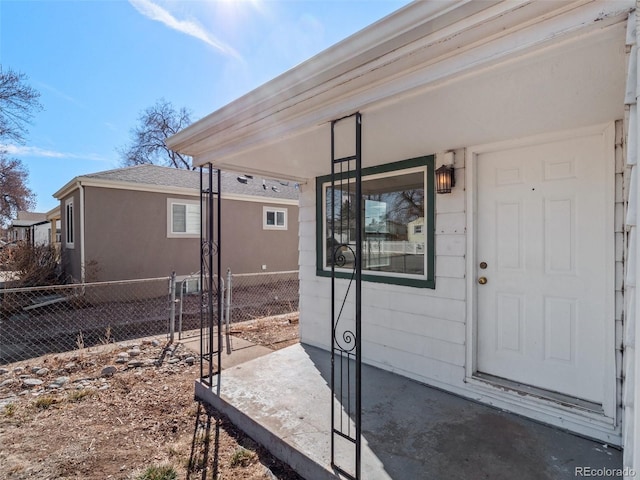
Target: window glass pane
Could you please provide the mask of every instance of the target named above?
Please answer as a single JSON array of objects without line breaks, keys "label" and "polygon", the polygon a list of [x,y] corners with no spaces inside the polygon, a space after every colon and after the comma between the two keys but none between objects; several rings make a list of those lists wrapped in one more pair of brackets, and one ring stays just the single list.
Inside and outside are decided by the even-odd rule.
[{"label": "window glass pane", "polygon": [[179,233],[186,233],[186,205],[182,204],[172,204],[172,232]]},{"label": "window glass pane", "polygon": [[[424,276],[425,272],[424,193],[424,170],[369,179],[364,177],[362,181],[363,229],[363,270],[397,273]],[[353,268],[355,255],[355,184],[345,182],[332,192],[330,185],[326,187],[326,267],[330,267],[333,260],[338,267]]]},{"label": "window glass pane", "polygon": [[188,204],[186,207],[186,233],[193,234],[200,234],[200,205]]},{"label": "window glass pane", "polygon": [[283,211],[279,211],[277,212],[276,213],[276,221],[277,226],[282,226],[283,228],[285,224],[284,213]]},{"label": "window glass pane", "polygon": [[275,212],[273,211],[267,211],[266,214],[266,224],[269,226],[274,226],[275,224]]},{"label": "window glass pane", "polygon": [[74,238],[73,207],[73,203],[68,203],[66,206],[66,223],[67,227],[66,232],[66,243],[71,244],[74,242]]}]

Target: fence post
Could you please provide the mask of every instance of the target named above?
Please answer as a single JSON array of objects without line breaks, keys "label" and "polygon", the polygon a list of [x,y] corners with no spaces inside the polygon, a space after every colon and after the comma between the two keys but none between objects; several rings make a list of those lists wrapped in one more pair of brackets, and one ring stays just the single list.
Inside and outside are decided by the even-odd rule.
[{"label": "fence post", "polygon": [[227,269],[226,308],[226,327],[225,331],[226,335],[227,354],[231,354],[232,348],[231,349],[230,332],[230,313],[232,289],[232,276],[230,268]]},{"label": "fence post", "polygon": [[175,271],[171,273],[170,282],[170,314],[169,331],[170,343],[174,343],[175,323],[175,311],[176,289],[176,275]]},{"label": "fence post", "polygon": [[186,278],[181,283],[180,293],[178,302],[180,306],[179,305],[178,322],[178,340],[182,340],[183,310],[183,305],[185,286]]}]

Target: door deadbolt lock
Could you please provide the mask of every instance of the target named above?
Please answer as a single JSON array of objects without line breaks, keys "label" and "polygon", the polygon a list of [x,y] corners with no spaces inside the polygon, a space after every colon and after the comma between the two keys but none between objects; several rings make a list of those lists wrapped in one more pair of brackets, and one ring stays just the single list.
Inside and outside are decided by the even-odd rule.
[{"label": "door deadbolt lock", "polygon": [[481,285],[485,285],[487,282],[487,278],[483,276],[478,279],[478,283]]},{"label": "door deadbolt lock", "polygon": [[480,262],[479,267],[482,269],[486,269],[488,265],[487,264],[487,263],[483,261],[484,262]]}]

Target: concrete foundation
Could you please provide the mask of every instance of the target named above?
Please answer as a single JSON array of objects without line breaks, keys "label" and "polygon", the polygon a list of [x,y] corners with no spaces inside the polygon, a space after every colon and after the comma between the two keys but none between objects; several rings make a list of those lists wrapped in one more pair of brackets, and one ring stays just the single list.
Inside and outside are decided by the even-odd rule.
[{"label": "concrete foundation", "polygon": [[[363,364],[362,377],[363,406],[362,417],[362,478],[367,480],[390,479],[452,479],[471,480],[486,479],[555,480],[580,478],[580,472],[590,472],[590,478],[616,478],[615,471],[622,468],[622,452],[611,447],[428,387],[404,377]],[[196,382],[196,397],[227,415],[231,421],[308,480],[342,478],[331,468],[330,453],[330,356],[327,351],[299,344],[224,370],[215,380],[212,388]],[[353,471],[352,446],[341,440],[337,445],[337,463],[347,471]]]}]

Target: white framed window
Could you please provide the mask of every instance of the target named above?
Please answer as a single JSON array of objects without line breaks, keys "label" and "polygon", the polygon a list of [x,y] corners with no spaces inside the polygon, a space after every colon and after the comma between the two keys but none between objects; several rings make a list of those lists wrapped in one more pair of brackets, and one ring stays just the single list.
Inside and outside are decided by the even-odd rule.
[{"label": "white framed window", "polygon": [[200,236],[200,202],[195,200],[175,199],[168,198],[167,201],[167,238],[196,238]]},{"label": "white framed window", "polygon": [[74,221],[74,206],[73,199],[71,198],[65,201],[65,244],[67,248],[74,248],[74,238],[75,234]]},{"label": "white framed window", "polygon": [[419,234],[423,233],[423,225],[415,225],[413,229],[414,230],[413,233],[415,234]]},{"label": "white framed window", "polygon": [[263,230],[287,230],[288,218],[288,209],[284,208],[278,208],[267,206],[263,207]]}]

